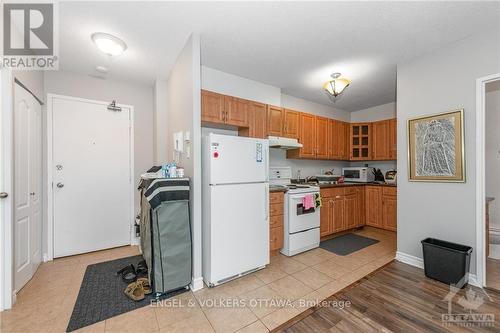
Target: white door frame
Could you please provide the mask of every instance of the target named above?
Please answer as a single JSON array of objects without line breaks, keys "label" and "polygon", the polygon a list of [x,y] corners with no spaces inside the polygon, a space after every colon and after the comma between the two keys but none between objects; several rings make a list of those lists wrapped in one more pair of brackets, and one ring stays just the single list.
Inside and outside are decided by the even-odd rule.
[{"label": "white door frame", "polygon": [[0,306],[0,311],[10,309],[15,301],[13,290],[13,259],[14,255],[13,246],[13,167],[13,89],[13,76],[11,70],[4,68],[0,70],[0,126],[2,126],[0,144],[1,178],[0,183],[2,187],[0,191],[8,193],[8,197],[2,200],[0,211]]},{"label": "white door frame", "polygon": [[[47,207],[46,211],[47,229],[47,253],[44,257],[49,261],[53,260],[54,252],[54,215],[53,197],[54,193],[53,188],[53,174],[52,170],[53,152],[53,99],[57,98],[75,101],[99,104],[107,106],[112,101],[106,102],[69,96],[54,94],[47,94],[47,116],[46,120],[47,140]],[[122,104],[117,104],[117,106],[129,108],[130,112],[129,121],[129,141],[130,159],[129,163],[131,180],[130,183],[130,201],[131,205],[130,210],[130,244],[133,246],[135,237],[134,226],[135,221],[134,202],[135,187],[134,178],[134,106]]]},{"label": "white door frame", "polygon": [[486,133],[485,126],[485,103],[486,95],[485,87],[487,83],[500,80],[500,73],[478,78],[476,81],[476,267],[477,281],[480,287],[484,287],[486,283],[485,279],[486,275],[486,264],[485,241],[486,232],[485,220],[486,216],[485,207],[486,203],[485,178],[485,169],[486,165],[485,150]]}]

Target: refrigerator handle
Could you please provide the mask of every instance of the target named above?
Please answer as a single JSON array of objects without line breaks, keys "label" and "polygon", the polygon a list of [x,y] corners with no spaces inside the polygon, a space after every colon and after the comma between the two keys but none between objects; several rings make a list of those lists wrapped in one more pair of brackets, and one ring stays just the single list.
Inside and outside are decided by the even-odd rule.
[{"label": "refrigerator handle", "polygon": [[264,155],[266,159],[265,162],[265,180],[268,181],[269,181],[269,156],[268,151],[265,147],[264,151]]},{"label": "refrigerator handle", "polygon": [[265,197],[264,195],[265,201],[265,211],[264,209],[265,215],[265,220],[268,221],[269,217],[268,211],[269,207],[269,190],[268,186],[266,186],[264,187],[265,191]]}]

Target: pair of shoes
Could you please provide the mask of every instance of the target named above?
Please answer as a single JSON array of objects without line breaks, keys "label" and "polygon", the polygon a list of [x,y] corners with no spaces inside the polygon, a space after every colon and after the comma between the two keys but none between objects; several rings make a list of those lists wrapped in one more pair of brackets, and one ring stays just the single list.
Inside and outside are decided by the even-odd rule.
[{"label": "pair of shoes", "polygon": [[135,301],[140,301],[144,299],[146,294],[147,295],[152,293],[151,285],[150,287],[149,280],[146,278],[139,278],[134,282],[130,283],[127,287],[124,292],[129,298]]},{"label": "pair of shoes", "polygon": [[117,275],[121,275],[124,282],[129,283],[134,282],[139,277],[147,277],[148,275],[148,269],[145,260],[143,260],[138,263],[137,268],[137,269],[131,264],[119,270],[116,274]]}]

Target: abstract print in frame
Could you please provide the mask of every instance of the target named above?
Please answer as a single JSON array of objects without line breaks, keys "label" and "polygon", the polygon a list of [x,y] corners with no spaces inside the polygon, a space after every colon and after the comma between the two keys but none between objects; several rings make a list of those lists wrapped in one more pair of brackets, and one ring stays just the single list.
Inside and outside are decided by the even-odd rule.
[{"label": "abstract print in frame", "polygon": [[465,182],[464,136],[463,109],[449,112],[421,117],[408,120],[408,155],[409,181],[415,181],[442,182]]}]

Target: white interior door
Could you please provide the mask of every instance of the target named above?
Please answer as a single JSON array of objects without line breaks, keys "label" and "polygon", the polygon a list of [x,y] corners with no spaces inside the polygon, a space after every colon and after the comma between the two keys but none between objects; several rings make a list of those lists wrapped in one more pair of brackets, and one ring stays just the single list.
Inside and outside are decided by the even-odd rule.
[{"label": "white interior door", "polygon": [[53,197],[54,257],[66,256],[130,244],[130,229],[132,225],[133,215],[131,192],[131,110],[125,107],[119,112],[107,110],[107,103],[60,97],[52,97],[52,153]]},{"label": "white interior door", "polygon": [[14,202],[15,237],[14,241],[15,255],[15,288],[18,292],[32,277],[41,261],[42,216],[41,209],[41,191],[42,171],[41,152],[42,148],[41,123],[41,105],[31,94],[19,85],[15,83],[14,94]]}]

